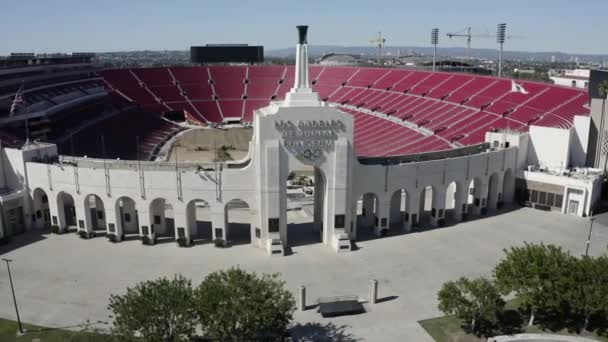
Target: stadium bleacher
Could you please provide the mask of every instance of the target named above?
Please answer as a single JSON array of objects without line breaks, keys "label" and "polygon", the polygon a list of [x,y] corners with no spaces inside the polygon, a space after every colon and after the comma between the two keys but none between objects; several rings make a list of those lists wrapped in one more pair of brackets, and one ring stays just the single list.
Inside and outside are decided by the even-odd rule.
[{"label": "stadium bleacher", "polygon": [[[519,81],[529,94],[511,92],[511,80],[484,76],[394,69],[311,66],[309,78],[313,88],[323,100],[336,104],[355,117],[355,138],[358,156],[393,155],[446,149],[483,142],[486,130],[506,128],[526,131],[531,124],[568,128],[572,125],[574,115],[588,115],[588,95],[583,91],[540,83]],[[266,105],[272,100],[281,100],[293,85],[294,66],[228,66],[184,67],[107,70],[102,73],[108,85],[143,107],[156,110],[187,110],[190,119],[202,123],[218,123],[239,118],[245,122],[253,122],[253,110]]]}]

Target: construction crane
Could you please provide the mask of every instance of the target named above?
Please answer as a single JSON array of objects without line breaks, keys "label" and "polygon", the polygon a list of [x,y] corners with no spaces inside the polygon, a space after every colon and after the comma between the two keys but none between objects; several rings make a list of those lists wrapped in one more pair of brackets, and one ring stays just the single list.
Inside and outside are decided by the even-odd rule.
[{"label": "construction crane", "polygon": [[460,31],[455,33],[448,33],[446,34],[450,39],[456,37],[465,37],[467,38],[466,59],[467,63],[470,59],[471,40],[472,36],[471,31],[471,27],[467,27],[466,29],[466,33],[462,33],[463,30]]},{"label": "construction crane", "polygon": [[[452,38],[459,37],[463,37],[467,38],[466,59],[468,63],[471,57],[471,43],[472,37],[479,38],[496,38],[497,36],[489,33],[481,34],[471,34],[472,27],[468,27],[464,29],[454,33],[446,33],[447,37]],[[516,36],[510,35],[504,37],[508,39],[519,38],[525,38],[522,36]]]},{"label": "construction crane", "polygon": [[378,36],[370,41],[371,44],[375,44],[378,48],[378,52],[377,61],[378,65],[381,65],[382,61],[381,59],[382,57],[382,53],[384,46],[385,48],[386,39],[382,34],[382,32],[378,32]]}]

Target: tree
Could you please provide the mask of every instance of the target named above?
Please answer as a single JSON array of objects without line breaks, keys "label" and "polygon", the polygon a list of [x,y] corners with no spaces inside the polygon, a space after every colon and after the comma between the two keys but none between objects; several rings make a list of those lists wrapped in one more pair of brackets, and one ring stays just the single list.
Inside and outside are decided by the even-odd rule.
[{"label": "tree", "polygon": [[260,276],[235,268],[224,271],[220,271],[209,274],[195,291],[195,305],[203,325],[205,337],[219,340],[234,341],[261,339],[276,339],[285,335],[295,309],[295,301],[292,294],[284,288],[284,282],[277,279],[278,274]]},{"label": "tree", "polygon": [[477,323],[481,320],[485,320],[489,322],[496,322],[497,315],[504,307],[505,303],[498,290],[492,282],[485,278],[479,278],[471,280],[463,277],[456,281],[450,281],[444,284],[438,294],[439,308],[443,313],[454,315],[466,322],[472,331],[476,331]]},{"label": "tree", "polygon": [[603,311],[608,311],[608,257],[604,256],[596,258],[585,256],[577,260],[569,272],[569,279],[568,290],[565,294],[567,301],[572,309],[581,314],[584,318],[583,329],[587,329],[590,318],[592,314]]},{"label": "tree", "polygon": [[123,339],[132,339],[138,335],[145,341],[177,341],[188,340],[194,333],[197,320],[197,314],[193,304],[193,289],[190,281],[179,274],[172,279],[163,278],[139,283],[134,288],[128,288],[125,295],[111,295],[109,307],[113,314],[113,334]]},{"label": "tree", "polygon": [[530,317],[528,325],[533,325],[537,309],[545,309],[559,306],[563,300],[563,295],[568,269],[572,262],[573,258],[559,247],[542,244],[538,245],[526,243],[524,247],[513,247],[509,250],[505,250],[506,256],[495,268],[494,273],[497,285],[503,295],[515,292],[523,305],[530,310]]}]

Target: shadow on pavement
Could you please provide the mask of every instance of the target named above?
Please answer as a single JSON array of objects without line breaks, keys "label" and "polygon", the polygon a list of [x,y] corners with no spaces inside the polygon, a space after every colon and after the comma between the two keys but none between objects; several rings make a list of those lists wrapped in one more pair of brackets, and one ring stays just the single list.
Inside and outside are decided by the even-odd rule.
[{"label": "shadow on pavement", "polygon": [[321,323],[311,322],[313,323],[299,324],[295,324],[290,330],[290,335],[293,339],[293,341],[321,341],[344,342],[362,341],[348,332],[347,329],[350,326],[344,325],[338,326],[332,323],[323,324]]}]

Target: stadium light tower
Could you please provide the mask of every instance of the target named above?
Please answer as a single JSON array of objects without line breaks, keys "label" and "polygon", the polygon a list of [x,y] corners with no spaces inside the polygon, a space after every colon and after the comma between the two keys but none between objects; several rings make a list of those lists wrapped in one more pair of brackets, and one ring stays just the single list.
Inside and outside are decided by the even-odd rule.
[{"label": "stadium light tower", "polygon": [[506,34],[506,23],[499,23],[497,27],[497,42],[500,46],[499,54],[498,69],[498,77],[502,77],[502,68],[503,50],[503,46],[505,42]]},{"label": "stadium light tower", "polygon": [[431,34],[431,42],[434,47],[433,52],[433,61],[432,70],[434,73],[436,66],[436,57],[437,47],[439,36],[439,29],[437,28],[433,28]]}]

